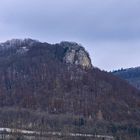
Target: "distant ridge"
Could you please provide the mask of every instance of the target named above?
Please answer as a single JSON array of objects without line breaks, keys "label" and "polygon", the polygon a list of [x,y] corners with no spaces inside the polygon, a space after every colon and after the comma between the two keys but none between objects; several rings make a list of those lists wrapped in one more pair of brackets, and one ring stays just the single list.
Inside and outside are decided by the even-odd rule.
[{"label": "distant ridge", "polygon": [[140,67],[136,67],[134,68],[123,69],[119,70],[113,71],[113,74],[127,81],[133,86],[140,90]]}]

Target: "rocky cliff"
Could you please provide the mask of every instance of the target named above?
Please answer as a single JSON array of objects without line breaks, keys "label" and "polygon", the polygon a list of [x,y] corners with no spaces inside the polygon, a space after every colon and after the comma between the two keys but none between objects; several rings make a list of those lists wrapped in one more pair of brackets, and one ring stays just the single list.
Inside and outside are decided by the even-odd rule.
[{"label": "rocky cliff", "polygon": [[83,67],[84,68],[92,68],[91,60],[87,51],[80,45],[74,42],[68,42],[64,41],[58,44],[51,45],[51,44],[46,43],[42,43],[36,40],[28,39],[20,40],[22,39],[14,39],[10,40],[5,42],[6,43],[1,43],[0,46],[1,51],[3,49],[14,49],[16,50],[12,52],[16,52],[18,54],[23,54],[33,48],[31,47],[38,46],[44,46],[44,48],[50,47],[51,49],[49,50],[53,49],[54,50],[50,53],[54,53],[55,57],[60,58],[60,60],[64,62],[65,63],[73,65],[78,65]]},{"label": "rocky cliff", "polygon": [[79,65],[83,67],[91,68],[92,67],[91,60],[88,53],[87,52],[82,46],[76,43],[70,42],[61,42],[60,45],[61,46],[65,48],[66,48],[67,52],[66,50],[63,60],[65,60],[63,61],[70,64]]}]

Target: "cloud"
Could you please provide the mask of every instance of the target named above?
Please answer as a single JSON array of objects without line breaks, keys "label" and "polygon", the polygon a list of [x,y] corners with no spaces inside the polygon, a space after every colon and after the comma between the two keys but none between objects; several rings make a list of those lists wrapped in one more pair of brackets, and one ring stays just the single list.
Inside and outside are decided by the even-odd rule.
[{"label": "cloud", "polygon": [[[93,42],[98,42],[94,48],[92,46],[86,47],[89,49],[93,48],[94,49],[100,48],[102,49],[110,45],[110,48],[124,48],[123,43],[118,46],[114,44],[111,44],[111,42],[124,42],[132,44],[133,40],[140,40],[140,7],[139,9],[140,1],[138,0],[57,0],[59,1],[53,0],[0,0],[0,40],[14,38],[19,38],[30,37],[51,42],[58,42],[62,40],[68,40],[77,41],[84,44],[96,44]],[[109,44],[100,45],[100,42],[106,42],[110,42]],[[106,58],[108,54],[102,52],[101,55],[106,54]],[[105,69],[109,69],[107,67],[103,66]],[[130,51],[132,47],[128,47]]]},{"label": "cloud", "polygon": [[49,34],[55,36],[63,36],[79,38],[86,38],[90,40],[103,39],[134,39],[140,37],[140,15],[139,17],[140,12],[139,7],[140,1],[138,0],[107,0],[106,1],[100,0],[88,0],[84,1],[78,0],[77,1],[73,0],[58,0],[60,1],[52,0],[22,0],[21,1],[15,0],[2,0],[0,8],[0,16],[3,17],[3,21],[12,25],[13,25],[13,28],[23,29],[23,31],[32,32],[35,34],[39,34],[44,36]]}]

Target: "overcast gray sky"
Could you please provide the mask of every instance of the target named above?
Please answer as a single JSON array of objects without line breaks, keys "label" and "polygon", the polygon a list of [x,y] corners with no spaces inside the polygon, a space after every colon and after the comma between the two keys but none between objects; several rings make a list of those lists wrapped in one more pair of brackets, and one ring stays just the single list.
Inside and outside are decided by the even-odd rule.
[{"label": "overcast gray sky", "polygon": [[0,41],[2,42],[14,38],[30,38],[37,39],[41,41],[45,41],[51,43],[55,43],[64,40],[77,42],[83,45],[89,52],[92,59],[93,65],[105,70],[111,70],[130,67],[140,66],[140,4],[140,0],[0,0]]}]

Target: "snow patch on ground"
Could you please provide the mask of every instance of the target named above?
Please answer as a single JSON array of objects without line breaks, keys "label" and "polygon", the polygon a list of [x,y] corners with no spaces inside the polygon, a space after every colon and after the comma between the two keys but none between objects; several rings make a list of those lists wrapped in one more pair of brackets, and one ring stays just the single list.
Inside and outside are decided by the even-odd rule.
[{"label": "snow patch on ground", "polygon": [[114,137],[113,136],[101,135],[86,134],[76,133],[68,133],[64,134],[60,132],[42,132],[44,133],[37,131],[32,131],[19,129],[7,128],[0,128],[0,132],[15,133],[20,133],[24,135],[39,135],[44,134],[45,135],[60,136],[64,136],[79,137],[89,137],[100,138],[104,138],[110,140],[114,140]]}]

